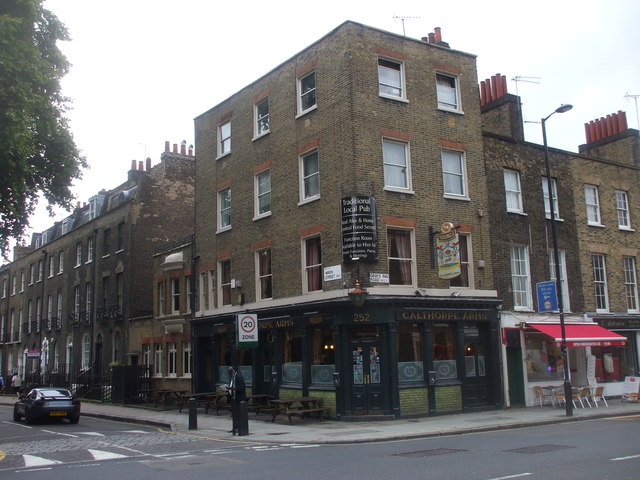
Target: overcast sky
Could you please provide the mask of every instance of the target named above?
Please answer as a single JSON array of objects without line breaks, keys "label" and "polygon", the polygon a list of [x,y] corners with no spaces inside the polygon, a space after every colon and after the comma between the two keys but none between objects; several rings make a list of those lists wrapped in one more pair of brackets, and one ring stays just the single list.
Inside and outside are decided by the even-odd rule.
[{"label": "overcast sky", "polygon": [[[71,41],[59,45],[73,66],[62,83],[63,93],[72,99],[71,128],[74,138],[90,166],[73,190],[82,203],[102,188],[111,189],[124,182],[132,161],[151,157],[153,166],[158,163],[165,141],[194,143],[193,119],[311,44],[348,19],[394,33],[419,38],[441,26],[443,38],[453,49],[476,55],[479,81],[501,72],[508,78],[508,91],[522,97],[525,123],[525,134],[528,141],[541,143],[540,120],[563,103],[574,104],[574,109],[547,122],[549,145],[575,152],[585,142],[584,123],[620,110],[626,111],[629,127],[638,128],[636,102],[624,95],[640,95],[640,2],[636,0],[541,0],[534,2],[461,0],[446,2],[407,0],[324,0],[312,3],[288,0],[262,1],[182,0],[45,0],[44,7],[54,12],[70,31]],[[68,214],[62,211],[52,219],[41,209],[31,222],[34,231],[42,231]],[[514,76],[531,81],[513,82]]]}]

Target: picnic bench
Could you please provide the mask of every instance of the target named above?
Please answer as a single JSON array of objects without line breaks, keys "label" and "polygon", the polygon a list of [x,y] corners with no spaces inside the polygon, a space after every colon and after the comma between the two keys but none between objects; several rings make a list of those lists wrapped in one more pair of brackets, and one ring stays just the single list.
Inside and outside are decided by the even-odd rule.
[{"label": "picnic bench", "polygon": [[247,396],[247,409],[250,411],[255,410],[257,416],[258,414],[259,416],[260,410],[273,412],[275,406],[270,402],[273,400],[273,396],[268,394],[254,394]]},{"label": "picnic bench", "polygon": [[154,403],[155,408],[158,408],[160,404],[165,404],[172,398],[179,398],[180,394],[181,395],[187,392],[185,391],[178,391],[167,389],[141,389],[139,393],[143,401],[150,403]]},{"label": "picnic bench", "polygon": [[203,406],[205,409],[205,413],[209,413],[210,408],[215,407],[216,409],[216,414],[219,414],[221,409],[230,407],[227,400],[228,394],[225,392],[204,392],[202,393],[186,393],[182,395],[177,399],[176,404],[180,413],[181,413],[183,408],[187,405],[190,398],[195,398],[198,406]]},{"label": "picnic bench", "polygon": [[299,416],[302,418],[309,414],[318,414],[320,420],[322,420],[324,412],[326,408],[321,407],[322,399],[317,397],[297,397],[293,398],[270,400],[270,404],[274,405],[272,420],[272,424],[274,422],[278,414],[282,413],[288,417],[290,423],[292,423],[292,416]]}]

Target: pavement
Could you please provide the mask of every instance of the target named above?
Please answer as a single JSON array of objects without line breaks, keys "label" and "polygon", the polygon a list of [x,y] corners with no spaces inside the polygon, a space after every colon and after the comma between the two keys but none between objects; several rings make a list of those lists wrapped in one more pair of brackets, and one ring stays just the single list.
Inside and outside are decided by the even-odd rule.
[{"label": "pavement", "polygon": [[[164,430],[216,440],[261,443],[330,444],[343,444],[432,437],[509,429],[576,421],[586,421],[599,418],[640,416],[640,403],[624,402],[619,398],[610,398],[607,407],[600,401],[599,408],[574,408],[572,416],[567,416],[565,407],[541,406],[513,408],[387,421],[355,421],[320,420],[316,418],[294,418],[291,425],[282,414],[272,423],[270,413],[249,414],[249,435],[235,436],[228,432],[231,428],[231,418],[228,411],[206,413],[200,408],[191,419],[186,407],[181,413],[175,408],[156,409],[148,406],[127,406],[84,401],[81,415],[154,426]],[[13,405],[14,397],[0,395],[0,404]]]}]

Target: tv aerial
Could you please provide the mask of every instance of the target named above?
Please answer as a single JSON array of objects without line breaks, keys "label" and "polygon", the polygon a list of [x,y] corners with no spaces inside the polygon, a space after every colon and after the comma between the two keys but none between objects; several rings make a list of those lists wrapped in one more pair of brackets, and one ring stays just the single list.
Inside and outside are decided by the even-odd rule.
[{"label": "tv aerial", "polygon": [[405,29],[405,20],[410,20],[422,18],[419,16],[393,16],[392,18],[395,20],[400,20],[402,23],[403,32],[403,36],[406,36]]}]

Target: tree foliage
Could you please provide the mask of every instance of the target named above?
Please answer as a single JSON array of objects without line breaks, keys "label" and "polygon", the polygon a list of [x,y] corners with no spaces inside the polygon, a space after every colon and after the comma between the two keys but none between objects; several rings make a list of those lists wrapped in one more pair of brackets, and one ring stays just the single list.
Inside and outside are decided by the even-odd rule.
[{"label": "tree foliage", "polygon": [[57,46],[58,41],[70,40],[67,30],[54,14],[43,7],[42,0],[1,0],[0,5],[0,252],[6,259],[10,238],[21,239],[29,225],[29,218],[33,213],[41,194],[47,201],[49,212],[55,207],[70,208],[73,198],[70,188],[73,180],[81,177],[82,168],[86,167],[86,162],[75,145],[66,116],[69,100],[61,95],[60,80],[68,72],[69,63]]}]

